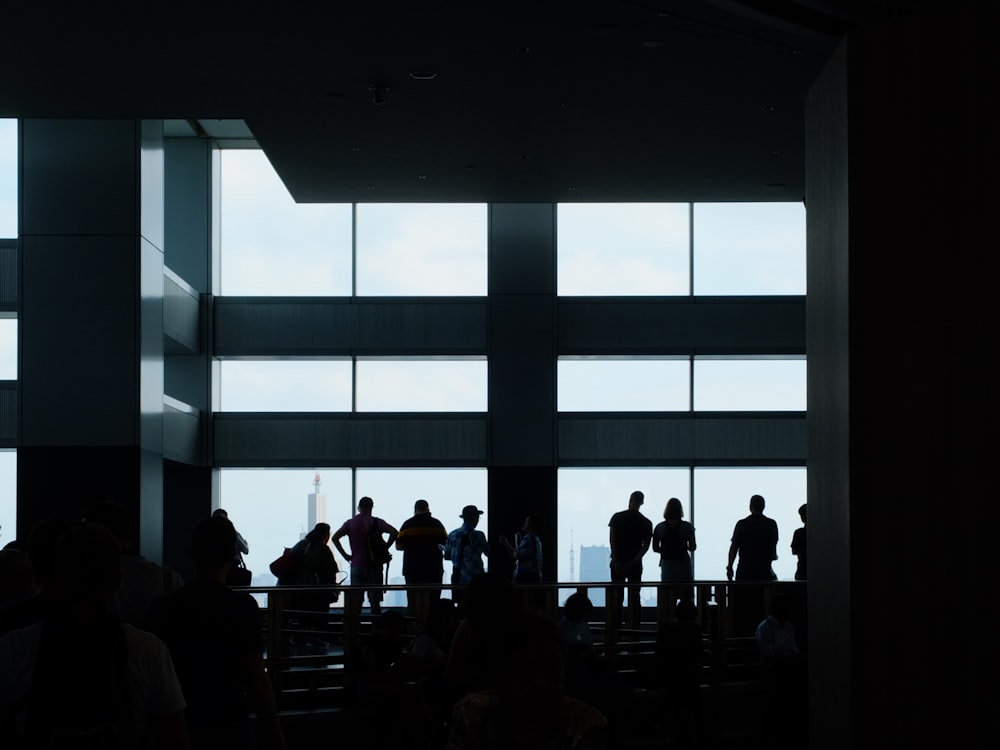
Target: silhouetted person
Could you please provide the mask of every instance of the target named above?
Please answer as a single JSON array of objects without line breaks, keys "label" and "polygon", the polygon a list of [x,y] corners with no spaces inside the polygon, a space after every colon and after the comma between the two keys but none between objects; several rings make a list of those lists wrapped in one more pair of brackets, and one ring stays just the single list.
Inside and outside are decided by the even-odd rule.
[{"label": "silhouetted person", "polygon": [[593,706],[564,694],[565,683],[562,640],[554,623],[543,615],[530,613],[515,613],[502,622],[497,643],[497,680],[494,688],[471,693],[455,705],[446,750],[479,750],[483,748],[518,748],[522,750],[606,747],[606,718]]},{"label": "silhouetted person", "polygon": [[563,607],[562,617],[556,623],[563,642],[566,680],[565,694],[586,702],[601,711],[608,719],[609,727],[614,726],[625,716],[629,697],[633,689],[598,651],[590,627],[593,605],[588,596],[582,592],[575,592],[568,597]]},{"label": "silhouetted person", "polygon": [[[383,595],[383,565],[371,562],[368,557],[368,534],[376,527],[381,534],[388,535],[387,545],[392,547],[398,535],[398,530],[383,519],[373,516],[373,498],[365,496],[358,501],[358,513],[343,523],[332,538],[333,544],[350,565],[350,587],[364,587],[367,591],[371,614],[375,616],[380,614]],[[350,554],[345,550],[340,541],[346,535],[351,549]]]},{"label": "silhouetted person", "polygon": [[805,717],[807,709],[807,680],[806,663],[800,651],[792,618],[794,603],[792,599],[782,594],[777,594],[772,597],[768,616],[757,626],[755,636],[764,669],[764,685],[768,692],[766,697],[765,728],[768,733],[778,735],[797,734],[805,729]]},{"label": "silhouetted person", "polygon": [[495,669],[500,628],[507,617],[519,607],[512,581],[493,573],[485,572],[474,577],[468,586],[465,610],[460,613],[460,620],[456,628],[446,666],[446,677],[454,695],[463,695],[467,692],[495,687],[496,682]]},{"label": "silhouetted person", "polygon": [[705,650],[702,628],[697,621],[697,610],[691,599],[680,599],[675,606],[673,620],[660,626],[657,636],[655,666],[658,687],[667,689],[669,696],[666,705],[676,723],[676,736],[684,742],[701,739],[704,732],[701,692],[702,671],[705,663]]},{"label": "silhouetted person", "polygon": [[58,601],[52,587],[52,577],[56,546],[62,535],[68,530],[76,526],[79,522],[62,519],[47,519],[36,524],[29,535],[26,547],[27,562],[30,566],[33,595],[23,596],[17,603],[12,602],[6,610],[0,624],[0,635],[11,630],[15,630],[41,621],[51,612]]},{"label": "silhouetted person", "polygon": [[[231,586],[247,586],[251,585],[252,574],[250,570],[246,568],[243,556],[249,553],[249,546],[247,541],[237,529],[237,556],[236,563],[232,568],[226,583]],[[213,516],[220,516],[228,519],[228,513],[224,508],[219,508],[213,511]]]},{"label": "silhouetted person", "polygon": [[772,562],[777,559],[778,526],[774,520],[764,515],[765,501],[761,495],[752,495],[749,504],[750,515],[738,521],[734,528],[728,555],[727,579],[734,580],[733,566],[738,556],[738,563],[735,570],[735,580],[773,581],[777,579],[772,568]]},{"label": "silhouetted person", "polygon": [[[773,581],[777,579],[771,564],[777,557],[778,527],[774,520],[764,515],[765,499],[760,495],[755,494],[750,498],[749,505],[750,514],[736,523],[731,540],[726,571],[728,580],[745,581]],[[735,623],[738,635],[751,635],[756,625],[765,614],[763,592],[757,588],[736,587],[733,595]],[[739,560],[734,572],[734,561]]]},{"label": "silhouetted person", "polygon": [[141,626],[152,602],[162,595],[178,588],[184,583],[181,576],[171,569],[147,559],[136,551],[128,511],[122,506],[112,502],[97,502],[85,509],[82,515],[82,521],[102,524],[110,530],[119,543],[121,550],[122,573],[121,584],[112,602],[112,609],[122,621]]},{"label": "silhouetted person", "polygon": [[[398,550],[403,552],[402,573],[407,585],[441,584],[443,580],[443,549],[448,535],[442,522],[431,515],[428,500],[418,499],[414,505],[414,515],[402,523],[395,543]],[[421,591],[407,591],[407,609],[410,616],[420,620],[441,596],[441,588]]]},{"label": "silhouetted person", "polygon": [[[628,596],[629,626],[633,629],[638,629],[641,618],[640,592],[643,572],[642,559],[650,545],[653,528],[651,521],[639,511],[644,502],[644,493],[638,490],[631,493],[626,510],[613,514],[609,522],[609,541],[611,553],[610,568],[611,581],[615,583],[628,583]],[[622,612],[618,613],[618,620],[622,623]]]},{"label": "silhouetted person", "polygon": [[[683,519],[683,506],[679,498],[670,498],[665,507],[662,521],[655,526],[652,537],[652,552],[660,555],[661,583],[688,582],[693,581],[692,553],[697,549],[694,526]],[[661,591],[661,595],[666,595],[675,601],[679,598],[691,597],[690,587],[672,587]]]},{"label": "silhouetted person", "polygon": [[195,579],[156,602],[150,612],[149,629],[161,637],[170,649],[188,704],[186,714],[194,750],[221,750],[254,747],[254,733],[250,718],[251,708],[256,715],[258,747],[279,750],[285,746],[278,719],[274,694],[264,666],[263,618],[256,602],[250,594],[233,590],[226,585],[226,577],[236,558],[238,538],[232,523],[226,517],[212,516],[198,523],[192,532],[191,545],[196,571]]},{"label": "silhouetted person", "polygon": [[[539,534],[541,526],[541,518],[538,514],[532,513],[526,516],[520,531],[516,533],[513,545],[504,534],[497,539],[506,552],[514,561],[513,580],[515,584],[536,584],[542,581],[543,552],[542,543]],[[540,611],[544,606],[545,592],[534,588],[522,588],[519,592],[523,608],[532,611]]]},{"label": "silhouetted person", "polygon": [[39,592],[27,550],[11,547],[6,547],[0,551],[0,636],[12,629],[16,629],[31,623],[25,618],[25,612]]},{"label": "silhouetted person", "polygon": [[[451,583],[456,584],[468,584],[477,576],[485,572],[484,557],[490,557],[490,547],[486,535],[477,528],[483,512],[474,505],[463,506],[461,517],[464,521],[460,527],[451,531],[445,544],[444,557],[452,562]],[[465,616],[466,592],[457,588],[453,594],[460,611],[460,616]]]},{"label": "silhouetted person", "polygon": [[797,563],[794,578],[798,581],[803,581],[807,580],[807,535],[806,530],[807,508],[806,504],[802,504],[798,509],[798,513],[802,522],[802,526],[794,531],[791,543],[791,553],[797,557]]},{"label": "silhouetted person", "polygon": [[511,543],[505,535],[500,535],[499,540],[504,548],[515,561],[515,568],[513,577],[514,583],[537,583],[541,581],[542,573],[542,545],[538,533],[540,526],[540,517],[536,514],[529,514],[525,519],[519,533],[515,535],[515,544]]},{"label": "silhouetted person", "polygon": [[[331,602],[339,598],[339,593],[332,588],[338,584],[339,568],[329,544],[331,539],[331,526],[324,522],[320,522],[292,549],[300,559],[295,580],[296,585],[313,587],[322,586],[331,588],[323,590],[298,592],[294,599],[295,608],[308,612],[317,614],[307,616],[306,626],[312,629],[321,629],[325,626],[326,615],[329,611]],[[324,648],[330,644],[318,635],[306,638],[306,645]]]},{"label": "silhouetted person", "polygon": [[60,537],[52,556],[51,578],[46,582],[57,606],[43,621],[0,637],[0,716],[5,726],[18,734],[3,738],[18,748],[94,747],[99,748],[176,748],[182,750],[190,747],[184,716],[185,700],[168,649],[159,638],[118,620],[108,609],[121,580],[121,552],[119,544],[105,526],[78,523]]}]

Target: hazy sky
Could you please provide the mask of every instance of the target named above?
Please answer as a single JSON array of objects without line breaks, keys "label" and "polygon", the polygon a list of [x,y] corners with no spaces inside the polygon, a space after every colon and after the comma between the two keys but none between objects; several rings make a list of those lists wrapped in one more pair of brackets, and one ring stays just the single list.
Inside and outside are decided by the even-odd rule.
[{"label": "hazy sky", "polygon": [[[228,151],[222,153],[221,294],[350,296],[354,284],[359,295],[486,295],[487,207],[483,204],[439,205],[357,205],[356,280],[352,273],[353,208],[349,205],[296,205],[259,151]],[[801,204],[695,204],[565,204],[558,207],[558,290],[560,294],[691,294],[691,245],[694,250],[694,294],[805,294],[805,214]],[[559,550],[546,550],[546,566],[557,565],[560,579],[569,579],[571,532],[578,574],[580,545],[607,545],[609,515],[623,508],[632,489],[646,491],[645,514],[656,524],[670,495],[681,498],[697,530],[696,574],[702,578],[722,578],[732,525],[745,514],[750,494],[763,494],[782,534],[776,571],[791,579],[795,564],[788,547],[805,495],[805,469],[699,469],[693,473],[695,508],[690,507],[692,474],[688,469],[623,469],[559,470]],[[305,529],[306,499],[317,471],[321,474],[330,523],[336,527],[351,514],[351,497],[373,496],[378,513],[397,526],[412,513],[413,500],[423,496],[448,528],[458,527],[460,507],[471,502],[487,509],[486,470],[357,470],[316,468],[301,470],[224,470],[222,474],[222,503],[250,544],[249,566],[258,573]],[[805,410],[805,360],[696,360],[692,395],[687,359],[602,360],[598,358],[561,361],[558,368],[559,410],[689,410],[692,399],[697,410]],[[487,362],[474,358],[452,361],[361,360],[358,364],[358,410],[486,410]],[[221,368],[222,410],[351,410],[351,362],[335,361],[225,362]],[[0,119],[0,236],[16,235],[16,126]],[[0,451],[0,544],[10,540],[14,526],[14,453]],[[16,378],[16,321],[0,321],[0,379]],[[645,563],[647,580],[659,578],[652,553]],[[492,529],[487,512],[483,525],[492,537],[517,529]],[[400,573],[398,557],[389,570]]]}]

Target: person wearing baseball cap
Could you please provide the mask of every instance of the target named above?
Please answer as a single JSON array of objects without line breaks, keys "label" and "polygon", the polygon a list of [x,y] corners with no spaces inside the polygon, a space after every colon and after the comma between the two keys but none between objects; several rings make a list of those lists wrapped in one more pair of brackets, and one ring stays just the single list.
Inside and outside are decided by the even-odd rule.
[{"label": "person wearing baseball cap", "polygon": [[461,511],[462,526],[452,531],[448,536],[444,549],[444,557],[452,562],[452,584],[468,584],[474,576],[485,572],[484,557],[489,557],[490,551],[486,535],[476,528],[484,511],[473,505],[466,505]]}]

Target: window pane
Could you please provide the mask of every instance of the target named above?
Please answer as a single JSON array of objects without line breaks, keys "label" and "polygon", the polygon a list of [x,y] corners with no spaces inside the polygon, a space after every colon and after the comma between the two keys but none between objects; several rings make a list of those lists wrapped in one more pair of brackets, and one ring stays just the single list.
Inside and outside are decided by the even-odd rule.
[{"label": "window pane", "polygon": [[560,358],[558,365],[558,410],[563,411],[690,411],[690,368],[688,359],[602,359],[596,358]]},{"label": "window pane", "polygon": [[715,359],[696,357],[694,364],[694,402],[696,411],[804,411],[806,407],[806,359]]},{"label": "window pane", "polygon": [[806,240],[805,209],[802,203],[696,203],[693,210],[694,288],[696,295],[801,295],[806,293]]},{"label": "window pane", "polygon": [[[558,470],[558,581],[610,581],[609,520],[613,514],[627,508],[629,495],[636,490],[644,491],[645,503],[641,510],[654,526],[662,519],[667,500],[671,497],[679,498],[687,510],[690,496],[690,474],[687,468],[563,468]],[[658,558],[648,551],[643,561],[643,580],[659,582]],[[656,588],[643,588],[640,595],[644,606],[656,606]],[[605,604],[604,590],[593,590],[588,595],[597,607]],[[560,605],[573,590],[567,589],[559,593]]]},{"label": "window pane", "polygon": [[696,525],[698,546],[695,556],[695,577],[704,580],[725,580],[728,551],[736,522],[749,514],[749,498],[758,493],[765,498],[764,514],[777,522],[779,534],[778,559],[771,565],[780,580],[794,580],[796,561],[790,550],[792,534],[801,524],[797,510],[806,500],[806,467],[780,467],[776,468],[696,468],[694,472],[694,504],[691,521]]},{"label": "window pane", "polygon": [[398,411],[403,412],[426,411],[449,412],[485,412],[487,408],[487,363],[484,359],[466,360],[369,359],[359,358],[357,362],[357,410],[371,412]]},{"label": "window pane", "polygon": [[16,500],[17,492],[17,455],[15,450],[0,450],[0,549],[17,538],[16,526],[17,514],[17,504]]},{"label": "window pane", "polygon": [[689,204],[620,203],[616,204],[559,204],[557,216],[557,282],[559,295],[685,295],[689,293]]},{"label": "window pane", "polygon": [[227,360],[220,363],[220,411],[241,412],[249,411],[268,412],[298,411],[303,412],[351,411],[351,362],[347,360]]},{"label": "window pane", "polygon": [[18,234],[18,168],[17,119],[0,119],[0,238],[16,238]]},{"label": "window pane", "polygon": [[[318,522],[328,522],[335,530],[351,511],[351,469],[220,469],[220,507],[225,508],[231,521],[248,542],[249,554],[244,556],[248,568],[253,572],[253,585],[275,586],[276,580],[267,567],[286,547],[290,547],[300,539]],[[347,572],[346,563],[341,559],[337,561],[342,571]]]},{"label": "window pane", "polygon": [[357,294],[362,295],[464,295],[481,296],[487,294],[487,255],[488,229],[486,204],[357,204]]},{"label": "window pane", "polygon": [[351,294],[352,258],[352,208],[350,204],[296,204],[261,150],[252,149],[228,149],[221,152],[221,224],[220,293],[226,295],[280,295],[299,296],[322,295],[347,296]]},{"label": "window pane", "polygon": [[0,380],[16,380],[18,376],[18,319],[0,319]]},{"label": "window pane", "polygon": [[[398,529],[405,520],[413,515],[413,504],[418,499],[428,500],[432,515],[440,520],[448,533],[461,525],[460,510],[466,505],[473,504],[486,511],[478,528],[488,533],[489,522],[487,473],[485,469],[357,469],[356,474],[356,498],[367,496],[374,498],[373,514],[383,518]],[[402,552],[395,552],[389,566],[389,579],[391,584],[402,584]],[[386,592],[384,603],[391,607],[406,607],[405,592]],[[444,583],[451,580],[451,565],[447,560],[444,564]],[[496,535],[487,533],[490,540]],[[485,562],[489,568],[489,558]]]}]

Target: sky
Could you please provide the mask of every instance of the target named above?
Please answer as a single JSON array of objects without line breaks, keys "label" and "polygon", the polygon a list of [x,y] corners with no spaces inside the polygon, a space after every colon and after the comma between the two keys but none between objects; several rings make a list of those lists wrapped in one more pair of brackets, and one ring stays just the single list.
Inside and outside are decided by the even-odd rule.
[{"label": "sky", "polygon": [[[296,205],[259,150],[222,152],[221,293],[227,295],[351,295],[353,287],[359,295],[486,295],[487,284],[487,206],[483,204],[419,205],[360,204]],[[684,295],[693,294],[805,294],[805,213],[802,204],[683,204],[562,204],[558,207],[557,288],[564,295]],[[547,565],[556,565],[562,581],[579,572],[579,547],[608,544],[607,521],[636,488],[646,492],[645,514],[656,524],[670,496],[680,497],[697,532],[696,576],[710,579],[723,578],[731,528],[746,513],[750,494],[763,494],[780,529],[778,577],[792,579],[795,561],[788,548],[806,492],[804,467],[783,469],[560,469],[558,550],[546,552]],[[411,514],[413,501],[423,496],[448,529],[458,525],[461,506],[472,503],[488,509],[485,470],[378,469],[350,470],[317,467],[299,470],[222,470],[221,503],[250,544],[249,566],[258,574],[305,530],[306,499],[318,471],[333,527],[351,515],[352,499],[366,494],[376,499],[375,511],[397,526]],[[353,396],[360,411],[486,411],[488,365],[483,358],[442,361],[359,360],[355,387],[350,360],[223,362],[219,411],[350,411]],[[805,410],[806,360],[695,360],[693,379],[687,359],[665,358],[614,360],[580,358],[558,362],[558,409],[566,411],[651,410]],[[0,238],[17,236],[16,127],[0,119]],[[0,451],[0,544],[8,542],[14,527],[15,454]],[[0,320],[0,380],[17,378],[16,320]],[[658,570],[651,554],[646,558],[644,579],[657,580]],[[487,511],[483,524],[493,538],[517,529],[492,529]],[[577,561],[570,562],[570,537]],[[357,238],[351,241],[356,212]],[[389,569],[399,574],[398,559]]]}]

